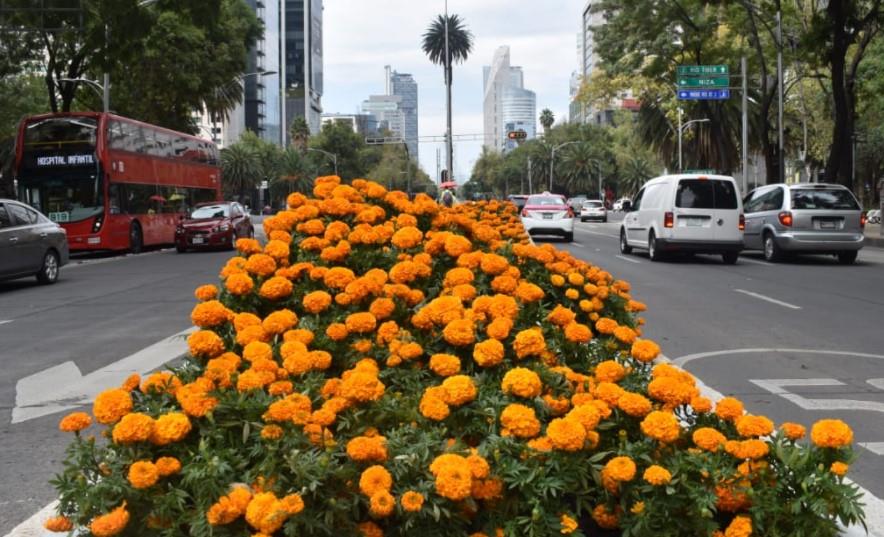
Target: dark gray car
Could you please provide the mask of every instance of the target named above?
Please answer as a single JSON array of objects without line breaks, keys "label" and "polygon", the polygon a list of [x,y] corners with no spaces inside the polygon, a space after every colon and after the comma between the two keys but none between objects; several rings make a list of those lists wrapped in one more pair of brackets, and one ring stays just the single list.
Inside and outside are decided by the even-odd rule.
[{"label": "dark gray car", "polygon": [[53,283],[58,279],[60,267],[69,261],[69,249],[65,230],[31,207],[13,200],[0,199],[0,279],[9,279],[34,276],[42,283]]},{"label": "dark gray car", "polygon": [[790,253],[833,254],[844,264],[853,263],[864,242],[863,228],[865,216],[853,194],[845,186],[834,184],[808,183],[767,185],[760,187],[749,194],[744,201],[745,223],[744,241],[746,250],[761,250],[768,261],[776,261]]}]

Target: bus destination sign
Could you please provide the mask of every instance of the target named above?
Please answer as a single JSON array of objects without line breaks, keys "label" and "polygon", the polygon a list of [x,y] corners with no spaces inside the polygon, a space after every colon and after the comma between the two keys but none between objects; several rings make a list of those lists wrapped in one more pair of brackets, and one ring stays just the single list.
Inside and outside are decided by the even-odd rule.
[{"label": "bus destination sign", "polygon": [[37,167],[76,166],[93,165],[95,163],[93,154],[70,154],[68,155],[59,155],[39,156],[35,158]]}]

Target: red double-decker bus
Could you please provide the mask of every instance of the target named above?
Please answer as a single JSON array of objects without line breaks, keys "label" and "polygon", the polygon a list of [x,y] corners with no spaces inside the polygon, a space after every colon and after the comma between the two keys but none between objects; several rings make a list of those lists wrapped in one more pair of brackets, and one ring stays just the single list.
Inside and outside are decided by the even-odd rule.
[{"label": "red double-decker bus", "polygon": [[17,139],[16,175],[19,200],[38,209],[66,229],[71,250],[129,250],[137,252],[147,245],[173,244],[179,217],[197,203],[221,200],[221,178],[218,149],[211,141],[107,113],[80,112],[39,115],[26,118],[21,122]]}]

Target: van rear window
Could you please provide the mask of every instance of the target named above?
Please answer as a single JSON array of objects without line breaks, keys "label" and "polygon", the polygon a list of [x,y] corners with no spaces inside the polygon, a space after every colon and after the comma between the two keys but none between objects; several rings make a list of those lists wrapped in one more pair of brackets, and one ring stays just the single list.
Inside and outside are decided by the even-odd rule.
[{"label": "van rear window", "polygon": [[798,210],[802,209],[809,210],[859,210],[859,206],[851,193],[844,189],[794,189],[791,191],[792,203],[792,209]]},{"label": "van rear window", "polygon": [[682,179],[679,183],[676,195],[676,206],[680,208],[695,209],[738,209],[738,203],[735,186],[733,182],[720,180]]}]

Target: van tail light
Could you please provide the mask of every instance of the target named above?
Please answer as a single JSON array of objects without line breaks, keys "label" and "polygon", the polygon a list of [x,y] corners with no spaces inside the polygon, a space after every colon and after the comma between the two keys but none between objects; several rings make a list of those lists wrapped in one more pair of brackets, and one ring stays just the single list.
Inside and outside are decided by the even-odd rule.
[{"label": "van tail light", "polygon": [[744,214],[740,214],[739,217],[738,229],[742,231],[746,230],[745,229],[745,218]]},{"label": "van tail light", "polygon": [[863,211],[860,215],[860,228],[863,229],[865,228],[867,221],[867,214]]},{"label": "van tail light", "polygon": [[778,218],[781,224],[786,227],[791,227],[793,224],[793,217],[790,211],[783,211],[778,214]]},{"label": "van tail light", "polygon": [[92,233],[98,233],[101,229],[103,225],[104,216],[105,215],[101,214],[97,216],[96,215],[92,228]]},{"label": "van tail light", "polygon": [[674,216],[673,212],[666,212],[664,215],[664,227],[667,228],[673,228],[674,226]]}]

